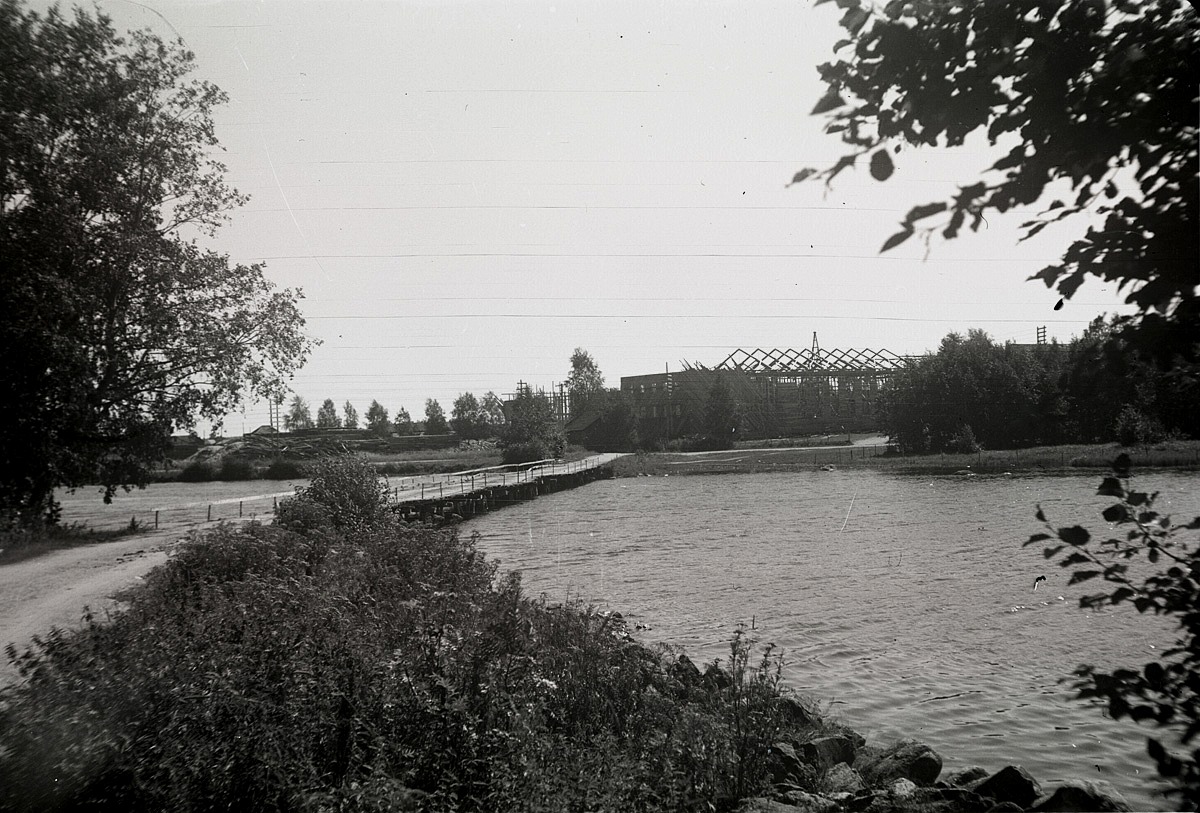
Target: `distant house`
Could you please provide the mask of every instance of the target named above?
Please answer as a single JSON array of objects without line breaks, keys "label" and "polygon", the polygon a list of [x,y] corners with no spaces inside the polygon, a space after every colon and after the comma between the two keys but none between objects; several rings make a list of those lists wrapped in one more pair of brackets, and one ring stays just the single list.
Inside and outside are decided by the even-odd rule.
[{"label": "distant house", "polygon": [[246,435],[258,436],[267,435],[274,435],[279,434],[279,431],[271,425],[261,425]]},{"label": "distant house", "polygon": [[570,444],[587,445],[587,438],[590,431],[594,428],[599,428],[600,411],[592,409],[587,409],[569,420],[563,428]]}]

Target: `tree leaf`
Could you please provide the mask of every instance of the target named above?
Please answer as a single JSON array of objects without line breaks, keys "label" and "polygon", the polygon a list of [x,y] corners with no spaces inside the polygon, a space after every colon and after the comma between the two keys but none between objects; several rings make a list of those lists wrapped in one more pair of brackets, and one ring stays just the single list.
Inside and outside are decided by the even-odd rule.
[{"label": "tree leaf", "polygon": [[821,98],[811,112],[810,115],[820,115],[829,112],[846,104],[845,100],[835,88],[831,87]]},{"label": "tree leaf", "polygon": [[869,19],[870,13],[866,10],[856,5],[847,10],[845,14],[839,22],[841,26],[848,30],[852,34],[857,35]]},{"label": "tree leaf", "polygon": [[1107,521],[1113,523],[1120,523],[1129,521],[1130,517],[1130,513],[1128,507],[1123,504],[1115,504],[1105,509],[1102,513],[1103,518]]},{"label": "tree leaf", "polygon": [[904,223],[911,224],[918,220],[937,214],[944,211],[948,208],[948,203],[944,201],[917,206],[911,209],[906,216]]},{"label": "tree leaf", "polygon": [[897,233],[888,238],[881,247],[880,252],[881,254],[899,245],[914,235],[914,231],[910,228]]},{"label": "tree leaf", "polygon": [[1058,537],[1063,541],[1071,545],[1078,546],[1086,545],[1090,539],[1090,533],[1081,526],[1077,525],[1069,527],[1059,528],[1057,532]]},{"label": "tree leaf", "polygon": [[817,169],[806,168],[797,172],[788,186],[802,182],[818,173]]},{"label": "tree leaf", "polygon": [[1101,496],[1109,496],[1119,498],[1125,497],[1125,490],[1120,480],[1115,477],[1105,477],[1099,487],[1096,493]]},{"label": "tree leaf", "polygon": [[1128,454],[1122,453],[1112,462],[1112,468],[1116,476],[1124,479],[1129,477],[1132,463]]},{"label": "tree leaf", "polygon": [[894,166],[891,157],[884,148],[875,152],[872,156],[870,162],[870,172],[873,178],[879,181],[885,181],[890,178],[894,171]]},{"label": "tree leaf", "polygon": [[1073,573],[1069,579],[1068,586],[1095,578],[1101,575],[1101,571],[1094,570],[1090,571],[1078,571]]}]

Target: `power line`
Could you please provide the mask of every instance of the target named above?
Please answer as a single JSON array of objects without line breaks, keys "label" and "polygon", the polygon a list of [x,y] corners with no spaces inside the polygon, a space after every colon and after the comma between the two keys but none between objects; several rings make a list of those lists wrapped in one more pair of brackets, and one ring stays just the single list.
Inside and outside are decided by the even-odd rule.
[{"label": "power line", "polygon": [[[449,313],[445,314],[414,315],[410,314],[374,315],[351,314],[343,315],[304,316],[307,321],[324,320],[340,320],[344,321],[438,319],[458,318],[465,319],[626,319],[726,319],[740,321],[754,319],[783,319],[794,320],[805,319],[908,322],[962,324],[969,322],[979,324],[1016,323],[1032,323],[1029,318],[950,319],[946,318],[812,314],[599,314],[577,314],[479,313]],[[1038,322],[1066,324],[1088,324],[1091,319],[1039,319]]]}]

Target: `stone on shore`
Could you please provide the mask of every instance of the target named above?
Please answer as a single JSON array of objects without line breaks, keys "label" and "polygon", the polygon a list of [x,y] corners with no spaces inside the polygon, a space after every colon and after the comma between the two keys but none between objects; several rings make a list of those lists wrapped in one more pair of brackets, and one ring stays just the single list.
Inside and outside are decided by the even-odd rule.
[{"label": "stone on shore", "polygon": [[779,741],[772,744],[767,760],[767,768],[772,784],[778,786],[793,784],[804,776],[808,767],[799,757],[791,743]]},{"label": "stone on shore", "polygon": [[942,781],[949,786],[958,787],[966,787],[971,783],[985,778],[989,776],[989,772],[984,768],[980,766],[970,766],[965,768],[955,771],[944,777]]},{"label": "stone on shore", "polygon": [[904,778],[898,778],[888,785],[887,792],[894,800],[902,800],[910,798],[917,790],[917,785],[908,779]]},{"label": "stone on shore", "polygon": [[825,786],[833,793],[840,793],[844,792],[851,795],[865,788],[862,776],[845,762],[840,762],[827,771],[825,778]]},{"label": "stone on shore", "polygon": [[860,750],[853,765],[870,786],[884,786],[896,779],[905,778],[920,786],[931,785],[941,772],[942,759],[931,747],[915,741],[904,740],[886,749],[865,748]]},{"label": "stone on shore", "polygon": [[813,725],[819,722],[820,718],[818,714],[807,706],[804,702],[795,697],[785,695],[777,700],[777,708],[785,722],[796,727],[803,727]]},{"label": "stone on shore", "polygon": [[1041,785],[1021,766],[1009,765],[986,778],[972,783],[969,788],[981,796],[993,799],[997,802],[1012,802],[1025,809],[1042,795]]},{"label": "stone on shore", "polygon": [[793,791],[788,798],[794,798],[797,803],[787,803],[764,797],[757,797],[743,800],[737,809],[737,813],[836,813],[840,808],[837,802],[814,794],[810,794],[799,791]]},{"label": "stone on shore", "polygon": [[1104,780],[1067,780],[1051,794],[1044,795],[1029,809],[1051,813],[1072,813],[1086,811],[1094,811],[1100,813],[1131,811],[1132,809],[1128,802],[1112,784]]},{"label": "stone on shore", "polygon": [[813,765],[823,769],[839,763],[853,763],[855,756],[855,745],[849,737],[840,735],[834,735],[817,738],[801,744],[801,755],[803,759]]}]

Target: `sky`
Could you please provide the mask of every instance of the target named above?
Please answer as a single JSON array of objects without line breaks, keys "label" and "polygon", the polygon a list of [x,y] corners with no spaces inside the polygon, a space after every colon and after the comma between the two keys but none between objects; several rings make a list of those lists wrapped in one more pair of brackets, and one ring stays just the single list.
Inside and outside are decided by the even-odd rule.
[{"label": "sky", "polygon": [[[881,256],[878,249],[913,205],[943,198],[979,175],[1005,148],[977,140],[958,150],[905,150],[887,183],[874,182],[863,165],[841,175],[830,189],[819,181],[787,186],[797,169],[832,164],[845,150],[810,112],[823,92],[816,70],[840,37],[837,5],[788,2],[403,1],[236,0],[224,2],[102,0],[97,5],[119,29],[148,28],[166,38],[179,36],[196,55],[196,76],[216,83],[231,97],[215,116],[229,182],[252,198],[210,244],[239,263],[263,262],[277,286],[302,288],[306,335],[321,342],[290,386],[316,409],[327,397],[365,412],[372,399],[421,419],[427,397],[437,399],[448,414],[460,392],[511,394],[519,381],[546,388],[567,377],[574,347],[589,350],[611,387],[623,376],[680,369],[683,362],[716,365],[737,348],[810,347],[815,332],[823,349],[881,348],[903,355],[933,351],[945,334],[978,326],[1000,341],[1034,342],[1038,326],[1064,342],[1102,312],[1128,311],[1114,286],[1091,280],[1058,312],[1058,294],[1026,278],[1057,259],[1082,226],[1071,221],[1020,244],[1018,224],[1036,209],[999,216],[975,234],[925,246],[913,240]],[[269,419],[261,401],[227,417],[225,433],[249,431]]]}]

